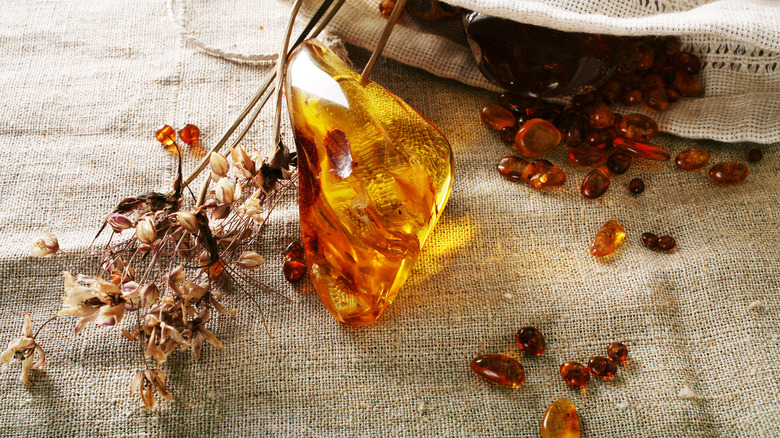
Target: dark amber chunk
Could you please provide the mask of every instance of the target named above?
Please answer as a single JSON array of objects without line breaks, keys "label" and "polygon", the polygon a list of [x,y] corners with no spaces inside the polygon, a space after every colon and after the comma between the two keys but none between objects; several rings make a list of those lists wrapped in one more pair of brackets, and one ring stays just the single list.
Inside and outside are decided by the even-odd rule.
[{"label": "dark amber chunk", "polygon": [[588,113],[589,115],[589,122],[591,126],[597,129],[605,128],[611,126],[615,120],[615,115],[606,103],[600,101],[594,103],[590,108]]},{"label": "dark amber chunk", "polygon": [[641,194],[645,189],[645,185],[642,179],[637,178],[633,178],[629,183],[628,187],[631,192],[635,194]]},{"label": "dark amber chunk", "polygon": [[623,344],[619,342],[615,342],[608,347],[607,352],[608,355],[613,361],[622,362],[626,360],[628,353],[628,348]]},{"label": "dark amber chunk", "polygon": [[508,144],[513,144],[515,136],[517,132],[517,126],[508,126],[501,129],[499,133],[502,140],[503,141]]},{"label": "dark amber chunk", "polygon": [[705,93],[704,87],[696,77],[678,72],[677,76],[672,86],[674,90],[678,91],[681,96],[691,98],[702,97]]},{"label": "dark amber chunk", "polygon": [[292,241],[287,247],[284,252],[284,256],[286,260],[305,260],[305,254],[303,246],[299,241]]},{"label": "dark amber chunk", "polygon": [[524,370],[521,364],[516,360],[508,356],[496,354],[489,354],[479,356],[471,361],[470,365],[473,371],[488,380],[499,385],[517,388],[524,382],[525,376]]},{"label": "dark amber chunk", "polygon": [[199,140],[200,130],[196,125],[191,124],[187,124],[182,128],[178,132],[179,137],[185,144],[191,145]]},{"label": "dark amber chunk", "polygon": [[603,195],[609,187],[610,183],[610,178],[607,169],[603,168],[596,168],[589,172],[583,180],[581,186],[581,192],[582,196],[588,199],[595,199]]},{"label": "dark amber chunk", "polygon": [[676,240],[671,236],[665,235],[667,236],[662,236],[658,238],[657,247],[660,251],[668,252],[673,251],[676,247]]},{"label": "dark amber chunk", "polygon": [[511,112],[504,108],[498,105],[490,105],[483,108],[480,112],[480,119],[491,128],[499,131],[506,127],[512,127],[515,123],[515,118]]},{"label": "dark amber chunk", "polygon": [[548,121],[541,119],[531,119],[522,125],[516,134],[514,143],[519,152],[524,156],[529,157],[533,157],[546,152],[558,145],[561,140],[561,135],[557,128]]},{"label": "dark amber chunk", "polygon": [[678,70],[682,70],[685,74],[692,75],[698,74],[701,69],[701,63],[700,59],[696,56],[690,53],[681,52],[683,53],[678,53],[672,57],[672,64],[674,68]]},{"label": "dark amber chunk", "polygon": [[679,153],[675,159],[675,163],[680,169],[687,170],[696,170],[706,165],[710,157],[709,151],[702,149],[689,149]]},{"label": "dark amber chunk", "polygon": [[540,99],[520,94],[509,92],[503,92],[499,98],[499,105],[510,111],[518,120],[522,119],[523,122],[533,118],[537,118],[542,112],[544,108],[544,104]]},{"label": "dark amber chunk", "polygon": [[500,175],[511,181],[520,181],[524,179],[521,177],[523,171],[529,163],[527,160],[516,156],[509,155],[502,158],[497,165],[497,169]]},{"label": "dark amber chunk", "polygon": [[665,150],[652,143],[648,142],[619,137],[613,141],[613,145],[618,149],[638,157],[654,160],[665,161],[670,159],[669,153]]},{"label": "dark amber chunk", "polygon": [[755,148],[753,149],[752,149],[748,152],[747,157],[748,161],[754,163],[759,162],[763,158],[763,154],[761,150],[756,148]]},{"label": "dark amber chunk", "polygon": [[560,366],[560,373],[565,383],[570,386],[582,388],[587,385],[590,379],[590,371],[583,365],[576,362],[566,362]]},{"label": "dark amber chunk", "polygon": [[576,147],[569,150],[568,157],[571,163],[576,165],[588,167],[597,166],[603,164],[606,160],[606,155],[602,149],[591,147]]},{"label": "dark amber chunk", "polygon": [[644,91],[643,96],[645,104],[650,108],[657,111],[661,111],[665,109],[668,105],[668,99],[665,87],[661,86],[651,86]]},{"label": "dark amber chunk", "polygon": [[516,337],[518,346],[524,350],[527,353],[534,356],[540,356],[544,353],[546,345],[544,337],[540,331],[533,327],[524,327],[517,331]]},{"label": "dark amber chunk", "polygon": [[612,146],[615,135],[614,131],[611,129],[603,129],[599,130],[593,130],[588,132],[586,136],[586,141],[588,145],[602,149],[608,148]]},{"label": "dark amber chunk", "polygon": [[549,407],[545,411],[540,432],[542,438],[580,438],[580,425],[575,405],[571,400],[565,399],[559,399]]},{"label": "dark amber chunk", "polygon": [[633,89],[628,91],[623,94],[622,103],[628,106],[635,106],[641,104],[643,101],[643,96],[641,90]]},{"label": "dark amber chunk", "polygon": [[283,272],[286,279],[291,282],[296,282],[301,280],[306,272],[307,268],[305,263],[303,261],[296,259],[289,259],[284,262],[283,268]]},{"label": "dark amber chunk", "polygon": [[601,356],[594,356],[589,359],[588,364],[588,368],[593,375],[600,377],[605,380],[613,380],[617,369],[617,364],[609,358]]},{"label": "dark amber chunk", "polygon": [[649,141],[658,133],[658,126],[654,120],[642,114],[630,114],[622,117],[618,126],[619,132],[622,137],[643,141]]},{"label": "dark amber chunk", "polygon": [[553,164],[547,160],[534,160],[533,162],[529,163],[523,171],[521,175],[521,179],[528,181],[534,176],[538,174],[547,171],[551,167],[553,167]]},{"label": "dark amber chunk", "polygon": [[591,254],[596,257],[604,257],[614,252],[621,244],[625,238],[626,233],[624,229],[617,220],[609,220],[599,230],[590,249]]},{"label": "dark amber chunk", "polygon": [[650,232],[646,232],[642,234],[641,239],[644,246],[650,249],[657,249],[659,238],[656,234]]},{"label": "dark amber chunk", "polygon": [[625,173],[629,168],[631,164],[632,160],[632,156],[628,154],[621,152],[615,152],[609,156],[606,162],[606,167],[613,173],[617,175],[621,175]]},{"label": "dark amber chunk", "polygon": [[729,162],[715,164],[710,170],[709,173],[710,178],[716,183],[726,185],[733,185],[738,183],[745,179],[748,174],[748,169],[744,164]]}]

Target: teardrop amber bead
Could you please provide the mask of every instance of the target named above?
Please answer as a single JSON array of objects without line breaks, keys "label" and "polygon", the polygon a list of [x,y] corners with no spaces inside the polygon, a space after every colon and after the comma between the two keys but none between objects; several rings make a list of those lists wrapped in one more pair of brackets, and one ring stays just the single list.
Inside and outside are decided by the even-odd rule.
[{"label": "teardrop amber bead", "polygon": [[568,399],[559,399],[549,407],[545,412],[542,421],[541,434],[542,438],[580,438],[580,424],[574,403]]}]

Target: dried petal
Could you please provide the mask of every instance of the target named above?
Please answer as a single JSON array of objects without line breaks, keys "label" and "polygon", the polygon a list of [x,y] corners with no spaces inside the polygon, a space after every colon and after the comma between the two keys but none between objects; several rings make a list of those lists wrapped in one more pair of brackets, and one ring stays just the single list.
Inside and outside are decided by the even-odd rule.
[{"label": "dried petal", "polygon": [[136,228],[136,235],[139,241],[146,244],[152,244],[156,240],[157,234],[155,225],[153,219],[149,217],[140,220]]},{"label": "dried petal", "polygon": [[204,339],[204,340],[208,342],[215,347],[221,350],[224,350],[224,346],[222,342],[209,330],[202,326],[198,328],[198,332]]},{"label": "dried petal", "polygon": [[222,219],[227,218],[230,213],[231,209],[230,204],[219,204],[212,212],[211,219],[218,220]]},{"label": "dried petal", "polygon": [[222,178],[217,184],[215,194],[217,198],[221,203],[228,204],[232,204],[235,200],[235,187],[232,182],[226,178]]},{"label": "dried petal", "polygon": [[222,155],[216,152],[212,152],[210,156],[210,161],[209,161],[211,169],[214,175],[219,176],[214,180],[219,180],[219,177],[225,177],[229,169],[229,165],[227,159]]},{"label": "dried petal", "polygon": [[178,221],[178,225],[190,233],[197,234],[199,229],[198,223],[196,218],[194,214],[190,212],[177,212],[176,215]]},{"label": "dried petal", "polygon": [[129,229],[133,227],[133,222],[127,217],[119,213],[111,213],[106,217],[106,221],[115,233],[119,233],[124,230]]},{"label": "dried petal", "polygon": [[59,244],[56,236],[47,230],[43,230],[44,235],[38,238],[33,244],[31,248],[31,254],[35,257],[48,257],[56,254],[59,250]]},{"label": "dried petal", "polygon": [[141,287],[140,294],[140,303],[142,307],[150,307],[158,301],[159,297],[159,290],[154,283],[150,283],[145,285]]},{"label": "dried petal", "polygon": [[265,263],[265,259],[261,255],[254,251],[244,251],[238,259],[237,264],[242,268],[250,270],[255,269],[259,267]]},{"label": "dried petal", "polygon": [[130,387],[130,395],[132,396],[136,394],[141,392],[143,386],[144,378],[144,371],[138,371],[134,376],[131,382]]}]

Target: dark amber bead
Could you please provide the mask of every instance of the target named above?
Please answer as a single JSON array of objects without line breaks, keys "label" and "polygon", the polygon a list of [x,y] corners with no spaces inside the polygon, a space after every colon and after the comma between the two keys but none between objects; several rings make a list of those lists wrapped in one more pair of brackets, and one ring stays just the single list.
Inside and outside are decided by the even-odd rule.
[{"label": "dark amber bead", "polygon": [[681,96],[675,89],[671,88],[667,88],[666,90],[669,103],[672,103],[678,101],[681,97]]},{"label": "dark amber bead", "polygon": [[407,0],[404,10],[412,16],[425,21],[433,21],[451,19],[461,16],[461,9],[437,0]]},{"label": "dark amber bead", "polygon": [[602,356],[594,356],[589,359],[588,364],[588,368],[593,375],[600,377],[605,380],[613,380],[617,369],[617,364],[609,358]]},{"label": "dark amber bead", "polygon": [[618,125],[618,130],[621,136],[624,137],[642,141],[649,141],[658,133],[658,127],[655,121],[649,117],[641,114],[630,114],[622,117]]},{"label": "dark amber bead", "polygon": [[571,122],[566,125],[561,133],[563,143],[570,147],[576,146],[580,144],[584,141],[584,133],[583,126],[576,122]]},{"label": "dark amber bead", "polygon": [[680,169],[687,170],[696,170],[706,165],[710,157],[709,151],[702,149],[689,149],[679,153],[675,159],[675,163]]},{"label": "dark amber bead", "polygon": [[289,259],[284,262],[283,268],[283,272],[285,277],[287,281],[293,282],[297,282],[301,280],[305,274],[307,269],[306,265],[303,261],[296,259]]},{"label": "dark amber bead", "polygon": [[176,137],[176,133],[174,129],[169,125],[165,125],[158,130],[157,130],[155,134],[155,138],[164,146],[168,147],[173,145]]},{"label": "dark amber bead", "polygon": [[517,388],[524,382],[525,376],[524,370],[521,364],[516,360],[508,356],[496,354],[489,354],[479,356],[471,361],[470,365],[473,371],[488,380],[499,385]]},{"label": "dark amber bead", "polygon": [[559,371],[565,383],[570,386],[581,388],[587,385],[590,379],[590,371],[583,365],[576,362],[566,362],[561,365]]},{"label": "dark amber bead", "polygon": [[560,108],[554,105],[544,105],[542,110],[537,117],[548,121],[555,126],[559,126],[561,119],[561,112]]},{"label": "dark amber bead", "polygon": [[510,92],[503,92],[499,98],[499,105],[510,111],[515,117],[524,118],[524,121],[529,119],[538,117],[542,112],[544,104],[541,100],[537,98]]},{"label": "dark amber bead", "polygon": [[597,168],[590,171],[583,180],[581,186],[581,192],[582,196],[588,199],[595,199],[603,195],[609,187],[610,183],[610,178],[607,169],[603,168]]},{"label": "dark amber bead", "polygon": [[642,179],[637,178],[633,178],[629,183],[628,187],[631,192],[635,194],[641,194],[645,189],[645,185]]},{"label": "dark amber bead", "polygon": [[763,158],[763,154],[761,150],[756,148],[755,148],[753,149],[752,149],[748,152],[747,157],[748,161],[754,163],[759,162]]},{"label": "dark amber bead", "polygon": [[505,127],[500,130],[500,136],[503,141],[508,144],[514,144],[514,138],[517,133],[517,129],[516,125],[514,126],[509,126]]},{"label": "dark amber bead", "polygon": [[626,360],[628,353],[628,348],[623,344],[619,342],[615,342],[608,347],[607,352],[608,356],[614,361],[620,362],[624,362]]},{"label": "dark amber bead", "polygon": [[185,144],[191,145],[198,141],[200,132],[198,127],[192,124],[188,124],[181,128],[178,132],[179,137]]},{"label": "dark amber bead", "polygon": [[650,108],[657,111],[661,111],[665,109],[668,105],[668,98],[666,94],[666,89],[662,86],[653,86],[645,90],[643,94],[643,98],[646,105]]},{"label": "dark amber bead", "polygon": [[702,97],[705,93],[704,87],[696,77],[684,74],[678,72],[677,78],[672,85],[672,88],[679,92],[680,96],[691,98]]},{"label": "dark amber bead", "polygon": [[535,188],[551,188],[558,187],[564,184],[566,180],[566,173],[561,169],[554,166],[550,166],[543,171],[532,175],[529,181],[530,185]]},{"label": "dark amber bead", "polygon": [[664,54],[669,55],[674,55],[680,52],[679,41],[678,37],[670,36],[665,38],[664,38],[661,44],[660,49]]},{"label": "dark amber bead", "polygon": [[669,84],[673,84],[676,79],[677,75],[677,72],[674,67],[668,66],[662,71],[661,76],[662,78],[664,83],[668,85]]},{"label": "dark amber bead", "polygon": [[537,329],[533,327],[524,327],[517,331],[516,337],[518,346],[527,353],[534,356],[540,356],[544,353],[546,345],[545,340],[541,332]]},{"label": "dark amber bead", "polygon": [[646,232],[641,235],[642,244],[646,247],[650,249],[657,249],[659,238],[656,234],[650,232]]},{"label": "dark amber bead", "polygon": [[680,70],[686,74],[692,76],[698,74],[701,69],[701,63],[700,59],[696,56],[690,53],[681,52],[677,54],[672,57],[672,64],[675,69]]},{"label": "dark amber bead", "polygon": [[601,92],[601,97],[607,105],[611,105],[617,102],[621,96],[624,88],[624,85],[620,81],[613,79],[609,79],[600,90]]},{"label": "dark amber bead", "polygon": [[552,163],[546,160],[535,160],[528,164],[521,174],[521,179],[528,181],[534,176],[541,173],[546,172],[549,168],[554,167]]},{"label": "dark amber bead", "polygon": [[603,164],[606,160],[606,155],[602,149],[591,147],[577,147],[569,149],[568,156],[571,163],[576,165],[588,167],[597,166]]},{"label": "dark amber bead", "polygon": [[575,405],[571,400],[565,399],[559,399],[549,407],[545,411],[540,432],[542,438],[580,438],[580,425]]},{"label": "dark amber bead", "polygon": [[645,90],[655,87],[665,87],[666,84],[660,74],[651,73],[644,76],[642,88]]},{"label": "dark amber bead", "polygon": [[710,178],[716,183],[726,185],[733,185],[738,183],[745,179],[748,174],[748,169],[744,164],[729,162],[724,163],[720,163],[713,166],[709,171]]},{"label": "dark amber bead", "polygon": [[299,241],[292,241],[287,247],[284,252],[284,256],[286,260],[305,260],[305,254],[304,249],[302,245]]},{"label": "dark amber bead", "polygon": [[652,143],[619,137],[613,141],[613,145],[618,149],[638,157],[654,160],[663,161],[669,160],[670,156],[668,152]]},{"label": "dark amber bead", "polygon": [[657,249],[667,252],[673,251],[676,247],[676,240],[671,236],[665,235],[667,236],[662,236],[658,238]]},{"label": "dark amber bead", "polygon": [[500,175],[511,181],[520,181],[522,180],[521,176],[523,171],[529,163],[527,160],[519,157],[510,155],[502,158],[497,165],[497,169]]},{"label": "dark amber bead", "polygon": [[632,162],[632,156],[626,153],[620,152],[615,152],[610,155],[606,161],[606,167],[613,173],[617,175],[622,175],[629,169]]},{"label": "dark amber bead", "polygon": [[594,103],[590,108],[588,112],[590,125],[595,128],[598,129],[606,128],[610,126],[614,123],[614,114],[606,103],[600,101]]},{"label": "dark amber bead", "polygon": [[602,149],[606,149],[612,146],[615,135],[614,131],[611,129],[601,129],[589,131],[586,135],[586,141],[588,145]]},{"label": "dark amber bead", "polygon": [[[381,14],[387,18],[391,18],[390,17],[394,9],[396,4],[396,0],[381,0],[379,7]],[[400,17],[403,17],[404,13],[402,10]]]},{"label": "dark amber bead", "polygon": [[584,111],[586,108],[590,107],[592,103],[596,100],[596,93],[592,91],[586,93],[574,95],[572,98],[571,103],[573,108]]},{"label": "dark amber bead", "polygon": [[492,129],[499,131],[506,127],[512,127],[515,123],[515,118],[511,112],[504,108],[498,105],[490,105],[483,108],[480,112],[480,119]]},{"label": "dark amber bead", "polygon": [[649,69],[653,66],[654,60],[654,54],[652,49],[649,44],[643,41],[639,41],[635,47],[636,53],[635,55],[637,62],[636,66],[637,70],[645,70]]},{"label": "dark amber bead", "polygon": [[615,220],[609,220],[599,230],[590,249],[591,254],[596,257],[604,257],[614,252],[622,243],[625,238],[626,233],[625,230],[619,222]]},{"label": "dark amber bead", "polygon": [[623,94],[622,101],[624,105],[631,106],[635,106],[641,104],[643,101],[642,91],[636,89],[632,89]]},{"label": "dark amber bead", "polygon": [[529,157],[533,157],[546,152],[558,145],[561,140],[561,135],[557,128],[548,121],[541,119],[531,119],[522,125],[516,134],[514,143],[519,152],[524,156]]}]

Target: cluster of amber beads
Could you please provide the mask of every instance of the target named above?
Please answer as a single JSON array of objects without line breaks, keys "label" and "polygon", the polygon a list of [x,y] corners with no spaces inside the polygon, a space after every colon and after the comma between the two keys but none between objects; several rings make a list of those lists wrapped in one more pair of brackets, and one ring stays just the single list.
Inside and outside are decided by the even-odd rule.
[{"label": "cluster of amber beads", "polygon": [[283,272],[287,281],[293,282],[297,282],[301,280],[305,274],[307,269],[304,249],[301,243],[297,241],[292,241],[285,250],[284,255],[285,261],[283,267]]},{"label": "cluster of amber beads", "polygon": [[710,178],[715,182],[722,185],[733,185],[739,183],[747,177],[748,173],[748,169],[744,164],[729,162],[719,163],[713,166],[709,171]]},{"label": "cluster of amber beads", "polygon": [[548,188],[561,186],[566,180],[566,175],[562,170],[546,160],[535,160],[531,162],[516,156],[506,156],[501,159],[497,165],[497,169],[500,175],[511,181],[521,181],[528,182],[533,188]]},{"label": "cluster of amber beads", "polygon": [[[190,146],[193,152],[199,157],[203,155],[198,142],[200,132],[198,126],[191,124],[187,124],[178,131],[179,139]],[[169,125],[165,125],[155,132],[155,138],[160,142],[167,152],[174,154],[178,154],[178,149],[175,142],[176,138],[176,131]]]},{"label": "cluster of amber beads", "polygon": [[560,367],[560,373],[562,378],[567,385],[580,388],[584,387],[589,383],[591,374],[603,380],[613,380],[617,371],[617,364],[626,360],[628,352],[627,348],[623,343],[616,342],[607,347],[607,357],[601,356],[594,356],[589,359],[587,367],[577,362],[565,362]]},{"label": "cluster of amber beads", "polygon": [[542,419],[541,434],[541,438],[580,438],[580,425],[575,405],[570,399],[559,399],[547,408]]},{"label": "cluster of amber beads", "polygon": [[655,234],[650,232],[646,232],[642,234],[641,239],[644,246],[650,249],[657,250],[664,252],[670,252],[676,249],[676,240],[671,236],[666,235],[659,237]]},{"label": "cluster of amber beads", "polygon": [[506,355],[492,354],[488,354],[479,356],[471,361],[470,366],[475,373],[496,384],[516,388],[520,386],[525,380],[525,373],[521,364],[516,360]]},{"label": "cluster of amber beads", "polygon": [[517,332],[516,337],[517,343],[520,348],[527,353],[533,356],[540,356],[545,352],[546,345],[544,337],[538,329],[529,326],[522,328]]},{"label": "cluster of amber beads", "polygon": [[626,234],[625,230],[617,220],[608,220],[601,228],[598,232],[590,249],[591,254],[596,257],[604,257],[614,252],[621,244],[625,238]]}]

